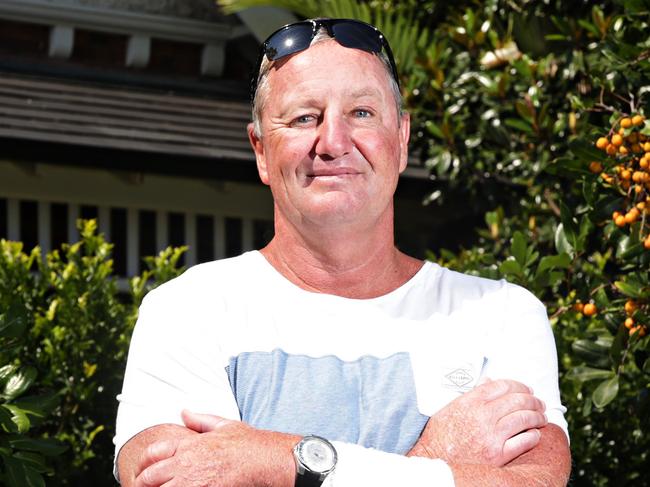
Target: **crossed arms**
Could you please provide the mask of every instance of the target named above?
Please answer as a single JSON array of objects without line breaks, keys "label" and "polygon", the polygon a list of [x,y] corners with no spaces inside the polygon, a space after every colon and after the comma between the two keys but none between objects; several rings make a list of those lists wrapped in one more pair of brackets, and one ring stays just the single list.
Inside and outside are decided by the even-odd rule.
[{"label": "crossed arms", "polygon": [[[535,397],[527,386],[515,381],[499,380],[486,382],[453,401],[430,418],[418,441],[405,457],[356,447],[354,451],[355,461],[345,462],[343,454],[337,469],[347,470],[330,485],[395,485],[395,479],[409,479],[400,485],[463,486],[565,486],[570,472],[570,455],[566,436],[558,426],[548,422],[544,414],[545,404]],[[295,465],[291,451],[300,438],[295,435],[256,429],[242,422],[183,411],[184,426],[165,424],[152,427],[138,434],[126,443],[119,453],[118,466],[121,482],[125,487],[228,486],[293,487],[295,475]],[[364,467],[363,458],[373,458],[370,468],[377,477],[376,482]],[[445,460],[454,476],[452,481],[445,466],[435,459]],[[355,468],[360,478],[353,482]]]}]

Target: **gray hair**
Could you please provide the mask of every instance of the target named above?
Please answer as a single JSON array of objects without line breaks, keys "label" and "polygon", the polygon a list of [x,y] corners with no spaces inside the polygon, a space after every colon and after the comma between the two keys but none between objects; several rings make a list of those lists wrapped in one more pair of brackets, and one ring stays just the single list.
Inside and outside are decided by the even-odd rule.
[{"label": "gray hair", "polygon": [[[262,138],[261,121],[262,114],[268,93],[268,75],[274,63],[265,56],[263,56],[259,71],[257,82],[257,86],[252,104],[252,118],[255,137]],[[398,121],[401,125],[401,116],[403,112],[402,101],[402,96],[397,82],[394,78],[392,68],[389,60],[385,53],[382,51],[376,54],[382,63],[388,76],[390,88],[395,101],[398,117]],[[310,47],[317,43],[322,42],[331,38],[326,28],[321,27],[310,43]]]}]

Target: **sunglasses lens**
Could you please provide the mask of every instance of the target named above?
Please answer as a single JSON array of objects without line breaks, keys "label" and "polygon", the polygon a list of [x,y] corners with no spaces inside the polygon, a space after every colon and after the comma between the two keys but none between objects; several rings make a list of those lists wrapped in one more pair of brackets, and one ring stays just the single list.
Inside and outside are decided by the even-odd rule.
[{"label": "sunglasses lens", "polygon": [[341,44],[346,47],[355,48],[377,53],[381,52],[382,46],[379,33],[370,26],[356,22],[345,21],[334,23],[331,28],[335,39]]},{"label": "sunglasses lens", "polygon": [[295,24],[274,34],[267,42],[265,54],[270,61],[295,53],[308,47],[311,41],[313,28],[311,23],[306,23],[302,24]]}]

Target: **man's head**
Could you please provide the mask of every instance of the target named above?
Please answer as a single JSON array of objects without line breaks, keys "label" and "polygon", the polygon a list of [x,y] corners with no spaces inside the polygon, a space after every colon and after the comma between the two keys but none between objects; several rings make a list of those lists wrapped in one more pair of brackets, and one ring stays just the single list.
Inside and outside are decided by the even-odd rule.
[{"label": "man's head", "polygon": [[272,33],[262,45],[254,74],[251,78],[250,95],[252,110],[252,117],[256,135],[261,137],[261,114],[268,92],[268,74],[274,62],[308,48],[317,43],[333,38],[345,47],[361,49],[376,54],[383,64],[390,77],[391,88],[393,92],[398,113],[402,114],[402,101],[397,70],[390,46],[381,32],[373,26],[360,21],[349,19],[334,19],[322,18],[303,21],[287,25]]},{"label": "man's head", "polygon": [[[264,73],[261,87],[257,91],[259,121],[258,127],[249,124],[249,136],[256,155],[260,178],[272,189],[276,211],[276,232],[283,222],[305,229],[305,225],[327,226],[346,225],[351,229],[372,226],[383,220],[392,233],[392,200],[399,174],[406,166],[410,118],[397,109],[399,93],[393,68],[389,70],[373,49],[346,47],[339,39],[326,37],[312,45],[310,33],[307,39],[284,38],[284,43],[306,42],[308,46],[280,58],[278,45],[270,56],[275,58]],[[375,48],[389,50],[379,36]],[[334,36],[342,36],[341,32],[334,29]],[[275,45],[267,43],[265,52]]]}]

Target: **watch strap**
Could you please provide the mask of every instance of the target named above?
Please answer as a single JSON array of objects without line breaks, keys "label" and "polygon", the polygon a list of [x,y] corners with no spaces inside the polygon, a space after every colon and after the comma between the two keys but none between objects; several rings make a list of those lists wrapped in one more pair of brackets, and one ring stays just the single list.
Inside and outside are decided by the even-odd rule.
[{"label": "watch strap", "polygon": [[304,472],[296,474],[295,487],[320,487],[324,480],[320,475],[309,471],[304,471]]}]

